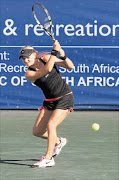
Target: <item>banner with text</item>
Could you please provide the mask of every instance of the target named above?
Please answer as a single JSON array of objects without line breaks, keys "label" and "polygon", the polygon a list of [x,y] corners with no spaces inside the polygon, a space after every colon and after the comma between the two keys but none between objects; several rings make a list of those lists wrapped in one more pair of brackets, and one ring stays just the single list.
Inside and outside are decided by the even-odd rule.
[{"label": "banner with text", "polygon": [[[98,1],[91,0],[88,4],[86,0],[76,0],[69,2],[68,0],[64,1],[59,1],[55,6],[55,0],[47,1],[39,1],[47,8],[52,18],[53,24],[54,36],[60,43],[66,54],[73,62],[75,66],[74,70],[69,70],[59,67],[58,67],[63,79],[69,84],[74,94],[74,108],[99,108],[97,109],[104,108],[115,109],[119,108],[119,79],[118,75],[119,71],[119,23],[118,8],[119,4],[118,0],[106,2],[106,0]],[[33,17],[31,9],[34,2],[34,0],[24,1],[22,0],[18,2],[11,0],[1,0],[0,5],[2,19],[0,23],[0,75],[0,94],[1,96],[0,109],[36,109],[43,105],[44,96],[41,90],[25,78],[25,73],[27,68],[19,58],[21,48],[26,45],[32,45],[39,53],[45,51],[51,51],[53,42],[47,34],[36,23]]]}]

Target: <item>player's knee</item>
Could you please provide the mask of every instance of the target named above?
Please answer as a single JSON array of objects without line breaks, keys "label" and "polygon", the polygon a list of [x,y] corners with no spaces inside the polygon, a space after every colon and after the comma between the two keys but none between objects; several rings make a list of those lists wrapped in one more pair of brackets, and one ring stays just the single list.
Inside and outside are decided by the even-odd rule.
[{"label": "player's knee", "polygon": [[32,132],[34,136],[38,136],[38,132],[33,128],[33,132]]},{"label": "player's knee", "polygon": [[55,123],[53,121],[49,121],[47,125],[47,129],[49,130],[57,128],[56,127]]},{"label": "player's knee", "polygon": [[33,135],[37,137],[42,137],[43,133],[39,131],[35,128],[33,128]]}]

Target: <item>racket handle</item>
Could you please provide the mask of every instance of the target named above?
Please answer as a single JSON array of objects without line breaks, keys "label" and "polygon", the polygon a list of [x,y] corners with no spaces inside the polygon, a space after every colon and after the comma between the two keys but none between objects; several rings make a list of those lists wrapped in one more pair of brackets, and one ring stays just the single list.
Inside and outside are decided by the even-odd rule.
[{"label": "racket handle", "polygon": [[56,40],[53,36],[52,39],[54,43]]}]

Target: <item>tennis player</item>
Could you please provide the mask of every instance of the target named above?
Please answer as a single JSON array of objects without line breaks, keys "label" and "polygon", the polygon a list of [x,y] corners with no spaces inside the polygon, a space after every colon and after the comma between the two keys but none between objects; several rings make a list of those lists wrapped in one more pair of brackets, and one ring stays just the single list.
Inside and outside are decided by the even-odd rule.
[{"label": "tennis player", "polygon": [[[65,82],[62,78],[56,66],[57,65],[67,69],[74,69],[74,66],[72,62],[69,58],[65,56],[65,52],[64,51],[61,47],[58,41],[55,41],[53,45],[53,50],[49,53],[44,53],[37,55],[38,54],[34,49],[32,46],[25,46],[21,51],[21,53],[19,59],[22,58],[23,62],[28,68],[25,75],[26,78],[40,88],[43,92],[45,96],[45,101],[44,99],[43,105],[34,125],[33,130],[33,135],[39,137],[43,138],[48,139],[48,144],[46,154],[42,157],[43,158],[32,166],[33,167],[50,167],[55,165],[54,157],[60,154],[61,151],[63,147],[67,144],[67,140],[66,138],[58,137],[57,134],[57,127],[66,117],[69,113],[69,112],[73,111],[73,94],[69,86]],[[61,58],[59,59],[58,57],[57,59],[57,55]]]}]

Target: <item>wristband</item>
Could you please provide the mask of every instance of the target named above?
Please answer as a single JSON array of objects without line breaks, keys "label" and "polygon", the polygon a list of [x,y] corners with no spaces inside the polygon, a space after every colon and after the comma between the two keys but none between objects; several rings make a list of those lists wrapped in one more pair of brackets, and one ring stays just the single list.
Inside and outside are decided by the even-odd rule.
[{"label": "wristband", "polygon": [[68,57],[66,56],[62,57],[59,58],[63,60],[64,60]]},{"label": "wristband", "polygon": [[51,52],[51,55],[57,56],[58,51],[53,49]]}]

